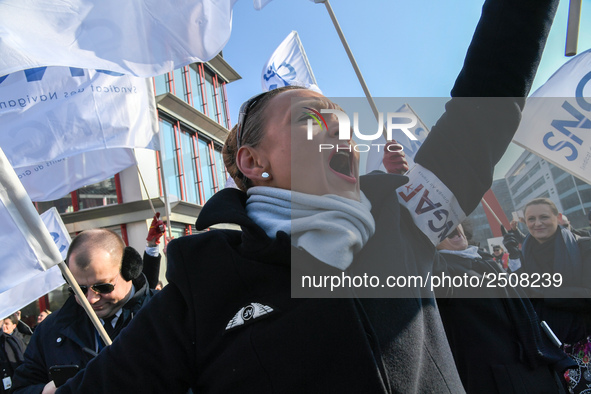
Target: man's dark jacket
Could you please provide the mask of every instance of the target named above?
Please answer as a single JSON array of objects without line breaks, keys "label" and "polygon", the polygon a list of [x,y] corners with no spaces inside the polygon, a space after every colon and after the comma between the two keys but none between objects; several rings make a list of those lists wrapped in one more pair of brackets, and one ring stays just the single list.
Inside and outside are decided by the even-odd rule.
[{"label": "man's dark jacket", "polygon": [[[0,379],[8,378],[12,379],[15,370],[24,360],[23,355],[25,348],[24,343],[18,338],[0,331]],[[5,384],[0,384],[0,393],[4,394],[10,391],[4,388]]]},{"label": "man's dark jacket", "polygon": [[[60,309],[48,316],[36,329],[26,350],[24,363],[16,371],[13,380],[13,393],[40,393],[45,385],[51,380],[48,374],[49,368],[54,365],[77,365],[82,369],[93,357],[92,352],[96,351],[97,333],[85,311],[76,301],[72,294]],[[146,304],[155,292],[148,288],[145,276],[142,274],[132,282],[136,289],[136,293],[123,307],[121,318],[123,322],[121,326],[125,327],[138,312],[140,308]]]}]

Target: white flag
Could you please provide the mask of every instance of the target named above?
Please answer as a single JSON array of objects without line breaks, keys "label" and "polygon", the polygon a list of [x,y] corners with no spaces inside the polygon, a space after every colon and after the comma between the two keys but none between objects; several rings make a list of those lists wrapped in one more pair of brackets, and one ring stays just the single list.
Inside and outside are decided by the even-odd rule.
[{"label": "white flag", "polygon": [[[32,295],[33,283],[42,276],[41,283],[47,278],[43,275],[63,259],[58,247],[44,224],[3,152],[0,149],[0,221],[2,228],[0,235],[0,244],[5,245],[0,250],[0,316],[4,317],[44,294],[38,294]],[[26,298],[27,302],[21,304]]]},{"label": "white flag", "polygon": [[523,114],[521,122],[513,141],[519,145],[570,173],[591,184],[591,48],[573,58],[565,64],[549,78],[547,82],[528,98]]},{"label": "white flag", "polygon": [[[65,261],[68,249],[72,241],[72,240],[56,208],[52,207],[40,215],[41,218],[54,242],[57,246],[63,260]],[[62,277],[62,283],[66,283],[65,282]]]},{"label": "white flag", "polygon": [[296,31],[292,31],[284,40],[274,52],[269,59],[263,69],[262,74],[262,87],[263,91],[271,90],[281,86],[294,85],[302,86],[320,92],[303,47]]},{"label": "white flag", "polygon": [[91,69],[104,69],[144,77],[159,75],[190,63],[208,61],[220,52],[230,37],[233,6],[237,0],[178,0],[171,3],[153,0],[136,1],[102,0],[0,0],[0,76],[24,69],[45,66],[68,66]]},{"label": "white flag", "polygon": [[123,170],[137,163],[132,149],[124,148],[114,148],[87,152],[61,159],[43,162],[32,165],[15,168],[16,173],[26,190],[32,201],[50,201],[58,199],[75,190],[84,186],[100,182],[113,176]]},{"label": "white flag", "polygon": [[67,67],[44,67],[17,72],[0,78],[0,146],[8,157],[13,167],[17,168],[57,160],[85,152],[109,148],[151,147],[152,140],[158,131],[157,117],[152,84],[149,79]]},{"label": "white flag", "polygon": [[253,4],[255,9],[258,10],[260,10],[266,6],[271,0],[253,0]]},{"label": "white flag", "polygon": [[[415,115],[417,122],[415,126],[407,129],[418,140],[411,140],[401,129],[392,129],[392,138],[402,145],[409,168],[412,168],[415,163],[414,158],[418,150],[430,131],[408,104],[404,104],[395,113],[409,113]],[[366,162],[365,173],[369,173],[376,170],[380,170],[386,172],[383,162],[384,149],[383,148],[386,143],[386,138],[382,135],[377,139],[372,142],[372,146],[367,155]],[[400,123],[404,123],[408,121],[405,117]],[[395,121],[391,123],[399,123]]]}]

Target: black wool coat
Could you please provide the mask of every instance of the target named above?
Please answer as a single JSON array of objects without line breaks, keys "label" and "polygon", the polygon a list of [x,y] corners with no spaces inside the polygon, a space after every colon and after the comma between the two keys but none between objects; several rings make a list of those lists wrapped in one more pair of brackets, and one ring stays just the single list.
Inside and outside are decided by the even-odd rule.
[{"label": "black wool coat", "polygon": [[[435,300],[429,288],[414,287],[393,295],[385,288],[378,298],[360,289],[341,289],[337,295],[344,298],[330,298],[322,289],[316,297],[294,299],[291,295],[292,278],[318,268],[318,262],[302,250],[293,249],[288,234],[279,232],[273,240],[248,218],[244,209],[246,194],[236,190],[222,190],[209,200],[200,213],[196,228],[203,229],[214,224],[229,223],[239,224],[243,231],[215,230],[174,240],[168,245],[168,285],[144,308],[114,343],[88,364],[87,368],[57,392],[123,392],[184,393],[191,387],[195,393],[217,392],[290,393],[324,392],[345,393],[459,393],[464,392],[447,342]],[[461,72],[452,91],[453,98],[415,157],[415,162],[432,172],[453,192],[463,213],[471,213],[492,182],[492,168],[501,158],[519,124],[520,116],[557,6],[556,0],[488,0]],[[425,205],[406,208],[399,203],[396,189],[407,180],[403,177],[376,174],[361,178],[361,188],[372,203],[372,214],[376,220],[376,232],[346,272],[357,276],[367,271],[377,275],[427,275],[432,268],[435,248],[415,224],[412,217],[426,212]],[[437,217],[424,223],[438,229],[446,213],[437,208]],[[431,208],[443,207],[428,199]],[[378,264],[391,255],[391,263]]]},{"label": "black wool coat", "polygon": [[444,326],[460,376],[468,394],[472,393],[485,394],[527,394],[553,394],[566,392],[559,378],[567,368],[576,366],[576,363],[550,341],[540,327],[540,321],[524,290],[514,284],[502,287],[499,274],[504,272],[489,254],[479,250],[480,257],[473,259],[447,253],[439,253],[434,271],[438,275],[456,276],[483,279],[483,286],[476,288],[456,287],[440,288],[436,291],[437,301]]}]

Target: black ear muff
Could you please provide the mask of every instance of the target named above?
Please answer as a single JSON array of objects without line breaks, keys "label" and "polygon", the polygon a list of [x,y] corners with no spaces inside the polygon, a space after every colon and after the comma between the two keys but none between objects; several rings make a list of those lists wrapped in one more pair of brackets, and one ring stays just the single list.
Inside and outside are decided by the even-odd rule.
[{"label": "black ear muff", "polygon": [[130,281],[138,277],[142,272],[143,266],[143,262],[142,258],[138,252],[132,247],[127,246],[129,247],[125,247],[122,259],[121,268],[120,270],[122,278],[126,281]]}]

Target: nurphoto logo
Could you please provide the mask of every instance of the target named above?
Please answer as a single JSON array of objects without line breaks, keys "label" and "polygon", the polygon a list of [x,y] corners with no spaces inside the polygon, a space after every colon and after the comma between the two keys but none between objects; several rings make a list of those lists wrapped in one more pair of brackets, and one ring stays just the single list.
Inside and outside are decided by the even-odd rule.
[{"label": "nurphoto logo", "polygon": [[[307,124],[307,139],[312,140],[314,135],[313,128],[315,123],[323,130],[328,130],[327,122],[321,114],[332,114],[336,116],[339,124],[339,140],[349,141],[352,137],[351,132],[352,129],[354,136],[363,141],[373,141],[379,138],[384,132],[384,113],[379,113],[376,132],[368,134],[362,132],[359,128],[359,116],[358,112],[353,112],[353,126],[351,129],[351,122],[349,117],[344,111],[333,109],[321,109],[320,112],[308,107],[304,108],[312,112],[307,113],[310,117]],[[386,140],[390,142],[394,130],[401,130],[410,140],[417,141],[416,136],[410,131],[417,123],[417,118],[413,113],[395,112],[388,112],[386,118],[385,126]],[[367,152],[373,147],[377,147],[378,151],[386,144],[357,144],[356,146],[348,148],[360,152]],[[334,149],[336,145],[330,144],[319,144],[319,151]],[[392,146],[391,149],[398,150],[401,148]],[[389,146],[384,149],[390,149]]]}]

